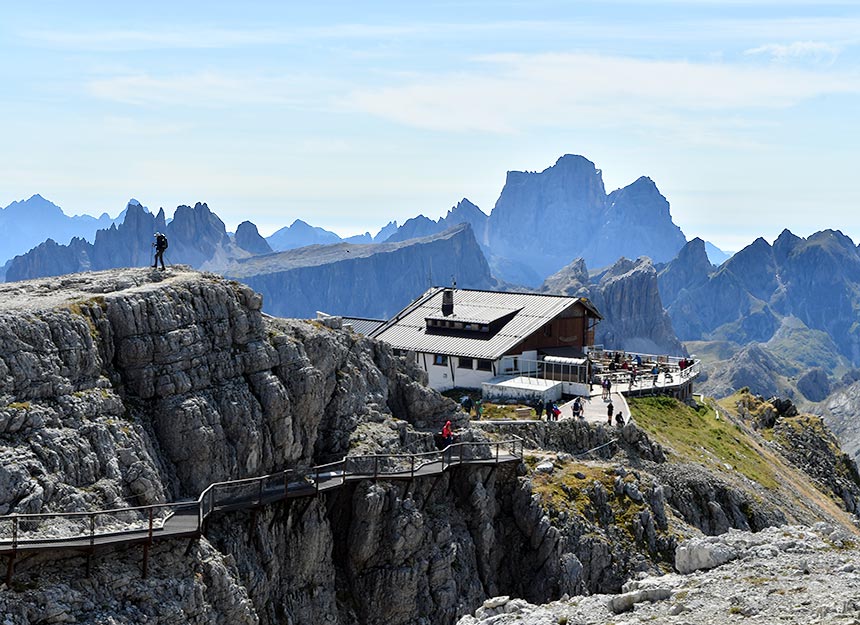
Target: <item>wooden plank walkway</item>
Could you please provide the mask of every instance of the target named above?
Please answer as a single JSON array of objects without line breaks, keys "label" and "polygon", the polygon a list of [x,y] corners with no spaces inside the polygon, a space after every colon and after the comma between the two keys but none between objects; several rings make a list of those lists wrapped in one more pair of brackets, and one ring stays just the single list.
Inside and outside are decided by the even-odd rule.
[{"label": "wooden plank walkway", "polygon": [[[213,513],[257,508],[287,499],[314,496],[360,480],[409,480],[440,475],[451,467],[490,465],[522,461],[523,441],[517,437],[502,442],[455,443],[437,452],[344,457],[341,461],[300,471],[290,470],[258,477],[211,484],[194,500],[128,508],[72,513],[17,514],[0,516],[0,554],[8,556],[6,583],[11,581],[16,556],[20,553],[68,550],[82,550],[91,555],[96,548],[120,545],[144,544],[144,576],[146,572],[149,545],[156,540],[201,536],[206,518]],[[134,516],[134,521],[110,521],[116,518]]]}]

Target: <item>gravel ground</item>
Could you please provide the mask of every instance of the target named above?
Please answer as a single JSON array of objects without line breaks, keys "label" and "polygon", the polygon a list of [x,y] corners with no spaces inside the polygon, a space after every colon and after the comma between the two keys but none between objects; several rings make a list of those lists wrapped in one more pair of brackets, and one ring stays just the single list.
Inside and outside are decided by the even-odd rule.
[{"label": "gravel ground", "polygon": [[686,575],[676,573],[628,582],[622,594],[566,598],[540,607],[518,599],[494,598],[489,600],[471,616],[461,618],[457,625],[544,625],[665,623],[683,625],[715,625],[744,623],[819,624],[860,624],[860,551],[855,545],[856,536],[822,523],[810,528],[790,526],[768,529],[758,533],[732,531],[722,536],[696,539],[683,543],[675,554],[679,570],[697,569]]}]

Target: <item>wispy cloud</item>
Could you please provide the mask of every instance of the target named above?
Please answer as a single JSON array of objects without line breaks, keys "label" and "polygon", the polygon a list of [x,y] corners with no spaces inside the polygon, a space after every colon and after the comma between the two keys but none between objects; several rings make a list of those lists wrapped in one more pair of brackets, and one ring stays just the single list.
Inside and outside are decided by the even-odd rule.
[{"label": "wispy cloud", "polygon": [[359,90],[352,94],[347,105],[409,126],[452,131],[518,132],[541,126],[572,128],[588,125],[667,127],[691,115],[724,119],[726,114],[737,115],[750,111],[789,107],[801,101],[828,93],[860,93],[858,77],[784,67],[765,67],[679,61],[657,61],[586,54],[539,54],[535,55],[494,55],[477,58],[479,66],[469,72],[413,78],[408,83],[377,90]]},{"label": "wispy cloud", "polygon": [[219,108],[240,105],[281,105],[299,108],[319,105],[320,98],[332,88],[332,82],[322,78],[293,75],[285,76],[239,75],[210,71],[157,77],[146,73],[113,76],[91,80],[87,85],[88,92],[99,98],[129,104],[147,106],[166,106],[204,108]]},{"label": "wispy cloud", "polygon": [[778,62],[784,62],[799,59],[810,59],[817,62],[825,62],[832,63],[838,56],[841,50],[840,46],[824,42],[808,41],[798,41],[787,44],[767,44],[744,51],[744,55],[766,55]]}]

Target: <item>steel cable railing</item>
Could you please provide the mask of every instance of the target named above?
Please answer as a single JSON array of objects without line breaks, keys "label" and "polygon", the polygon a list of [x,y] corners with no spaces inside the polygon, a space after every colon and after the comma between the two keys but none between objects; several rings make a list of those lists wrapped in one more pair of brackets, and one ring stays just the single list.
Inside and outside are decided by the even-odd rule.
[{"label": "steel cable railing", "polygon": [[[347,456],[339,461],[306,469],[289,469],[268,475],[212,483],[194,500],[83,512],[20,513],[0,516],[0,552],[14,552],[23,547],[34,548],[93,547],[98,539],[115,538],[112,542],[151,541],[161,535],[188,535],[200,533],[208,516],[216,511],[256,507],[292,496],[314,495],[324,490],[343,486],[348,480],[421,477],[423,469],[429,468],[425,475],[438,474],[456,465],[491,462],[498,463],[523,459],[523,440],[517,436],[504,441],[452,443],[442,450],[407,454],[382,454]],[[177,531],[166,531],[171,520],[177,523]],[[179,524],[176,519],[184,519],[188,525]]]}]

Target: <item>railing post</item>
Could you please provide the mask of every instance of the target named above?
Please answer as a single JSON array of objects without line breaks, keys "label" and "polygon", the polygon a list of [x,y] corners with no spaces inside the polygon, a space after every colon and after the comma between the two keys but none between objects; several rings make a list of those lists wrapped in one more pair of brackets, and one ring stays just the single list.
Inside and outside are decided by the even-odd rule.
[{"label": "railing post", "polygon": [[495,461],[497,465],[499,461],[499,445],[501,445],[497,442],[495,443],[496,453],[496,457]]},{"label": "railing post", "polygon": [[148,567],[149,551],[153,535],[153,509],[151,506],[148,510],[149,514],[148,513],[149,518],[148,537],[147,541],[143,545],[143,555],[142,576],[145,580],[148,576]]},{"label": "railing post", "polygon": [[19,518],[17,515],[12,518],[12,546],[13,552],[17,550],[18,538]]},{"label": "railing post", "polygon": [[378,475],[378,455],[374,455],[374,459],[373,476],[374,480],[376,480]]},{"label": "railing post", "polygon": [[90,518],[90,546],[92,547],[94,546],[95,526],[95,513],[91,512],[89,516]]},{"label": "railing post", "polygon": [[263,482],[265,481],[261,477],[258,481],[259,486],[258,487],[258,505],[262,505],[263,493]]},{"label": "railing post", "polygon": [[410,475],[411,479],[414,479],[415,458],[415,457],[414,453],[412,456],[411,454],[411,466]]},{"label": "railing post", "polygon": [[318,496],[320,491],[319,478],[319,467],[314,467],[314,475],[315,491]]}]

